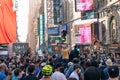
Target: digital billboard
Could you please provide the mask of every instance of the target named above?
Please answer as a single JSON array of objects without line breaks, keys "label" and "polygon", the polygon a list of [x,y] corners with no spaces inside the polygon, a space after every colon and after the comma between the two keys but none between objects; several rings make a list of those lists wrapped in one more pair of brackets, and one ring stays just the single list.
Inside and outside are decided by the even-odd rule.
[{"label": "digital billboard", "polygon": [[3,1],[0,0],[0,44],[7,44],[12,42],[16,42],[16,11],[13,10],[14,4],[13,5],[13,0],[1,0]]},{"label": "digital billboard", "polygon": [[75,4],[76,12],[86,11],[91,10],[93,10],[93,0],[75,0]]},{"label": "digital billboard", "polygon": [[75,33],[75,39],[76,43],[85,44],[91,44],[91,29],[90,25],[81,25],[77,26],[74,27],[76,27],[75,31],[76,35]]},{"label": "digital billboard", "polygon": [[82,28],[79,28],[79,35],[80,33],[79,42],[85,44],[89,43],[87,44],[91,43],[91,27],[89,26],[84,25]]}]

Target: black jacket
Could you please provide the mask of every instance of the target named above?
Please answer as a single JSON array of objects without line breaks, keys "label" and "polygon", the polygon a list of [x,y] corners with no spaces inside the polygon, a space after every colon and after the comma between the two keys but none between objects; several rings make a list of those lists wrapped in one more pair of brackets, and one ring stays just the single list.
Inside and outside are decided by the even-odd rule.
[{"label": "black jacket", "polygon": [[30,74],[23,79],[24,80],[40,80],[32,74]]},{"label": "black jacket", "polygon": [[75,58],[79,58],[79,51],[76,49],[75,49],[71,51],[69,55],[69,57],[70,61],[74,59]]}]

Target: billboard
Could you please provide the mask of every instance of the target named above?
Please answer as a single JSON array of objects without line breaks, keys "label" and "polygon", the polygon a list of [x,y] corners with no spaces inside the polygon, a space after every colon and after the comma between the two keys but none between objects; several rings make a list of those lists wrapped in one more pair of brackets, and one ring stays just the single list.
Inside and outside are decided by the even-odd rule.
[{"label": "billboard", "polygon": [[13,56],[11,55],[15,54],[13,55],[20,53],[24,53],[28,51],[29,50],[29,46],[28,43],[10,43],[8,46],[9,55]]},{"label": "billboard", "polygon": [[79,38],[79,42],[83,44],[85,44],[89,43],[87,44],[91,43],[91,27],[89,26],[84,25],[82,28],[79,28],[79,32],[80,36]]},{"label": "billboard", "polygon": [[88,25],[81,25],[77,28],[76,29],[77,33],[76,31],[76,37],[75,38],[77,43],[84,44],[91,44],[91,27]]},{"label": "billboard", "polygon": [[1,0],[3,1],[0,0],[0,44],[6,44],[7,42],[7,44],[12,42],[16,42],[16,13],[13,9],[14,5],[12,1],[14,0]]},{"label": "billboard", "polygon": [[75,7],[77,12],[85,11],[92,10],[93,10],[93,0],[75,0]]}]

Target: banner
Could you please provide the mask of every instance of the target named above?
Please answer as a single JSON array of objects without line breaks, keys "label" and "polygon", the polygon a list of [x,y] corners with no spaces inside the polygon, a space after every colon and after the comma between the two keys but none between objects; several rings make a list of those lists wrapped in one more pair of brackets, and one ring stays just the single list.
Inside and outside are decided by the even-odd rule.
[{"label": "banner", "polygon": [[7,43],[7,44],[12,42],[16,42],[16,13],[17,12],[13,11],[13,4],[12,0],[0,0],[0,44],[4,44]]},{"label": "banner", "polygon": [[93,10],[93,0],[76,0],[75,4],[76,2],[75,6],[76,4],[76,10],[77,12],[84,11]]}]

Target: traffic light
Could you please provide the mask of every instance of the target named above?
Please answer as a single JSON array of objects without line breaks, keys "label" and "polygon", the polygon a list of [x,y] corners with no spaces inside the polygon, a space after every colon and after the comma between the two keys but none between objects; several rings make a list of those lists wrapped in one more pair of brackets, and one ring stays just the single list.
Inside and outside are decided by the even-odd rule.
[{"label": "traffic light", "polygon": [[66,30],[62,30],[61,34],[62,32],[61,37],[61,41],[63,42],[67,41],[66,40],[67,31]]}]

